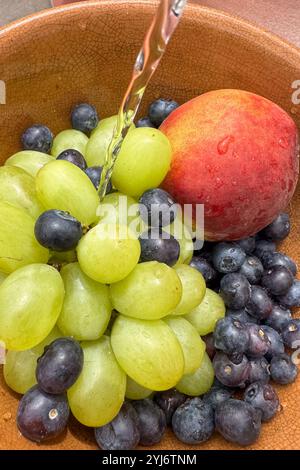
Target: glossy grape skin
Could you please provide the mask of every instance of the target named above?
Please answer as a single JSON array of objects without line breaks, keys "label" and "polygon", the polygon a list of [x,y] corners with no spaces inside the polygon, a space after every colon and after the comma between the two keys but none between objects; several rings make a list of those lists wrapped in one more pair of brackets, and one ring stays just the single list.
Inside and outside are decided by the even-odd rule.
[{"label": "glossy grape skin", "polygon": [[67,212],[56,210],[48,210],[41,214],[36,221],[34,231],[37,241],[46,248],[59,252],[74,250],[83,234],[82,228],[80,222],[74,217]]},{"label": "glossy grape skin", "polygon": [[131,230],[126,226],[100,223],[90,230],[80,241],[77,248],[78,261],[83,272],[96,281],[104,284],[119,282],[128,276],[138,263],[140,255],[140,246],[139,242]]},{"label": "glossy grape skin", "polygon": [[81,423],[87,426],[94,427],[102,426],[110,422],[118,413],[123,403],[125,394],[126,384],[126,375],[117,362],[112,350],[109,337],[103,336],[98,340],[80,343],[84,354],[84,365],[81,373],[78,379],[75,383],[68,391],[68,397],[71,410],[76,419]]},{"label": "glossy grape skin", "polygon": [[96,189],[86,174],[77,167],[69,162],[62,160],[56,160],[44,166],[39,172],[36,178],[36,188],[38,197],[46,209],[57,209],[68,212],[83,224],[88,225],[95,221],[97,217],[96,214],[99,203],[99,198]]},{"label": "glossy grape skin", "polygon": [[143,262],[152,261],[156,261],[167,264],[169,266],[175,265],[178,260],[180,252],[180,246],[177,240],[171,235],[159,229],[151,228],[144,232],[140,235],[139,239],[141,247],[141,256],[140,260]]},{"label": "glossy grape skin", "polygon": [[201,336],[206,335],[213,332],[215,328],[217,321],[225,316],[225,306],[223,301],[221,297],[215,292],[207,288],[205,292],[205,295],[201,303],[188,314],[184,316],[196,329]]},{"label": "glossy grape skin", "polygon": [[126,138],[123,143],[114,168],[112,176],[112,183],[118,190],[134,197],[139,196],[149,189],[158,187],[165,177],[170,167],[172,150],[169,142],[162,132],[156,129],[146,128],[136,128],[127,134]]},{"label": "glossy grape skin", "polygon": [[160,98],[152,102],[149,107],[148,114],[151,121],[155,126],[159,127],[162,123],[175,109],[179,107],[179,105],[176,101],[169,99],[164,99]]},{"label": "glossy grape skin", "polygon": [[[106,152],[110,143],[112,139],[114,130],[117,123],[117,115],[115,115],[101,120],[95,129],[92,131],[91,136],[86,147],[86,154],[85,156],[88,166],[102,166],[105,161]],[[129,131],[135,128],[133,123]]]},{"label": "glossy grape skin", "polygon": [[[102,171],[103,167],[99,166],[94,166],[92,167],[88,167],[85,171],[85,172],[97,190],[99,189],[99,185],[100,185]],[[110,181],[107,183],[106,194],[110,193],[112,190],[112,185]]]},{"label": "glossy grape skin", "polygon": [[13,390],[18,393],[23,394],[36,384],[36,367],[38,358],[43,354],[44,348],[56,339],[63,336],[56,326],[50,333],[43,341],[33,348],[22,351],[7,351],[6,357],[6,361],[3,367],[3,373],[6,384]]},{"label": "glossy grape skin", "polygon": [[175,202],[169,193],[159,188],[155,188],[147,190],[143,193],[139,200],[139,205],[141,217],[145,223],[152,227],[160,227],[160,228],[173,223],[176,217],[177,209]]},{"label": "glossy grape skin", "polygon": [[8,158],[5,162],[5,166],[14,166],[22,169],[33,177],[35,177],[39,170],[46,164],[52,161],[54,161],[54,157],[51,156],[44,153],[33,151],[28,150],[24,151],[21,151],[15,154]]},{"label": "glossy grape skin", "polygon": [[125,402],[116,417],[109,423],[101,427],[95,428],[95,435],[96,441],[100,448],[104,450],[132,450],[138,445],[140,438],[139,421],[138,416],[132,404]]},{"label": "glossy grape skin", "polygon": [[36,374],[37,380],[39,387],[47,393],[55,394],[59,394],[63,393],[75,383],[81,373],[83,365],[83,352],[78,342],[71,338],[58,338],[45,348],[43,355],[38,360]]},{"label": "glossy grape skin", "polygon": [[82,103],[77,105],[72,109],[71,116],[71,121],[73,129],[75,129],[88,134],[95,129],[99,122],[99,120],[96,108],[92,105],[86,103]]},{"label": "glossy grape skin", "polygon": [[0,200],[11,204],[22,209],[24,209],[34,218],[38,217],[42,213],[44,209],[41,203],[38,201],[35,189],[35,183],[34,178],[23,169],[13,166],[2,166],[0,169]]},{"label": "glossy grape skin", "polygon": [[51,151],[51,155],[56,158],[63,152],[69,149],[73,149],[79,151],[85,158],[87,144],[89,140],[85,134],[80,131],[72,129],[68,129],[62,131],[55,136],[52,147]]},{"label": "glossy grape skin", "polygon": [[23,209],[15,207],[8,203],[0,201],[0,218],[1,222],[0,229],[0,270],[9,274],[17,269],[32,263],[47,263],[49,256],[49,251],[37,242],[34,235],[34,219]]},{"label": "glossy grape skin", "polygon": [[195,269],[187,265],[183,264],[174,268],[181,282],[182,286],[182,296],[180,302],[172,313],[174,315],[184,315],[190,312],[200,304],[203,300],[205,295],[206,289],[205,281],[201,273],[200,273]]},{"label": "glossy grape skin", "polygon": [[171,329],[177,338],[181,346],[183,352],[184,358],[184,375],[193,373],[199,368],[202,361],[205,352],[206,346],[204,342],[200,337],[196,329],[186,320],[184,318],[168,316],[164,320]]},{"label": "glossy grape skin", "polygon": [[4,341],[7,349],[12,350],[23,350],[32,348],[44,340],[53,328],[61,311],[64,295],[64,288],[62,280],[59,273],[52,267],[44,264],[32,264],[19,269],[10,275],[2,284],[0,288],[0,340]]},{"label": "glossy grape skin", "polygon": [[140,385],[128,376],[127,375],[126,390],[125,395],[127,399],[134,400],[139,400],[147,398],[153,393],[153,391]]},{"label": "glossy grape skin", "polygon": [[78,151],[74,149],[67,149],[59,154],[57,157],[57,160],[63,160],[68,161],[73,164],[79,167],[82,171],[86,171],[87,166],[86,162],[82,154]]},{"label": "glossy grape skin", "polygon": [[39,386],[35,386],[27,391],[20,401],[17,416],[17,423],[19,430],[23,435],[25,437],[36,442],[43,442],[43,441],[55,438],[63,432],[67,424],[69,417],[69,408],[67,399],[65,395],[51,395],[44,392],[37,387]]},{"label": "glossy grape skin", "polygon": [[46,153],[50,151],[53,141],[53,135],[49,128],[43,125],[36,124],[26,129],[22,136],[22,143],[24,150],[31,150]]},{"label": "glossy grape skin", "polygon": [[2,272],[0,272],[0,285],[1,285],[3,281],[7,278],[7,274],[6,274]]},{"label": "glossy grape skin", "polygon": [[161,392],[157,392],[154,396],[154,400],[158,406],[162,409],[165,415],[167,424],[170,424],[172,420],[172,417],[177,408],[181,405],[187,400],[187,396],[186,396],[175,389],[171,389]]},{"label": "glossy grape skin", "polygon": [[214,414],[213,409],[209,403],[205,403],[198,397],[187,401],[178,408],[175,412],[172,419],[172,428],[175,435],[180,441],[189,444],[200,444],[208,440],[212,436],[214,429]]},{"label": "glossy grape skin", "polygon": [[101,223],[111,223],[115,224],[128,225],[135,232],[137,231],[139,234],[140,230],[136,228],[142,223],[143,229],[147,227],[145,225],[141,220],[139,214],[139,207],[137,201],[133,198],[122,193],[118,192],[112,192],[114,193],[108,194],[104,197],[100,206],[98,216]]},{"label": "glossy grape skin", "polygon": [[151,321],[128,318],[121,315],[115,320],[111,335],[112,347],[118,362],[122,368],[131,378],[144,387],[157,391],[168,389],[173,387],[179,380],[183,374],[184,366],[184,362],[183,353],[180,344],[171,329],[164,321],[160,320]]},{"label": "glossy grape skin", "polygon": [[87,340],[98,340],[104,333],[108,325],[111,315],[112,308],[109,293],[109,289],[107,286],[94,281],[82,272],[78,263],[70,263],[63,267],[60,273],[64,283],[65,289],[65,296],[61,312],[58,321],[58,325],[61,331],[66,335],[71,336],[80,341]]},{"label": "glossy grape skin", "polygon": [[197,396],[202,395],[208,392],[211,388],[214,381],[214,371],[212,363],[209,357],[205,351],[201,363],[198,369],[194,372],[190,374],[185,374],[176,385],[176,389],[180,392],[187,395],[192,396]]},{"label": "glossy grape skin", "polygon": [[110,293],[113,305],[116,310],[127,316],[147,320],[154,320],[162,318],[172,312],[176,307],[180,301],[182,293],[182,287],[180,279],[175,271],[165,264],[152,261],[138,264],[125,279],[110,286]]}]

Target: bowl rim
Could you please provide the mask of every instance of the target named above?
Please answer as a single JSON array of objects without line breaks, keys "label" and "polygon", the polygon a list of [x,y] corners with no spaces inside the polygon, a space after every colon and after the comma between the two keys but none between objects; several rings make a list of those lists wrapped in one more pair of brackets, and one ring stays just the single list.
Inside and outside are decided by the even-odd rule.
[{"label": "bowl rim", "polygon": [[[237,15],[231,14],[214,8],[188,3],[186,9],[196,13],[197,18],[202,14],[203,20],[214,22],[213,20],[222,19],[222,29],[232,29],[229,27],[235,24],[240,26],[240,34],[245,34],[249,33],[254,37],[262,37],[266,40],[265,47],[269,49],[272,43],[272,51],[274,54],[274,45],[279,55],[284,55],[285,60],[290,60],[292,55],[299,56],[290,62],[300,61],[300,48],[280,36],[253,22],[242,18]],[[65,15],[66,13],[78,10],[88,10],[94,8],[99,9],[107,7],[116,8],[128,7],[136,9],[142,5],[151,12],[158,3],[158,0],[120,0],[116,1],[112,0],[88,0],[88,1],[73,3],[45,9],[16,20],[0,27],[0,39],[4,36],[17,29],[28,26],[33,22],[42,20],[58,15]],[[186,16],[185,21],[194,21],[194,15]]]}]

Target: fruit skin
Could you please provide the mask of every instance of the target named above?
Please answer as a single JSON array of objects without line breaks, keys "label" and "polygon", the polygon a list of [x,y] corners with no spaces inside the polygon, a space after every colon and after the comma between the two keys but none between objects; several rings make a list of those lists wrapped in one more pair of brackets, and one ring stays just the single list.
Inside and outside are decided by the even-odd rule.
[{"label": "fruit skin", "polygon": [[172,167],[162,185],[179,203],[205,204],[205,238],[209,240],[238,240],[254,234],[272,222],[288,204],[295,190],[299,169],[297,156],[298,134],[294,121],[277,105],[262,97],[245,91],[228,89],[212,91],[198,96],[178,108],[163,122],[160,129],[169,139],[173,149]]},{"label": "fruit skin", "polygon": [[236,320],[229,316],[225,317],[225,318],[218,321],[214,333],[214,342],[215,348],[224,352],[227,354],[243,354],[247,350],[249,342],[249,333],[247,329],[244,324]]},{"label": "fruit skin", "polygon": [[246,254],[239,245],[232,243],[227,243],[223,242],[216,245],[213,250],[212,254],[212,258],[213,264],[215,269],[221,273],[231,273],[236,271],[240,269],[246,258]]},{"label": "fruit skin", "polygon": [[269,382],[270,378],[270,374],[269,365],[268,361],[263,357],[259,358],[257,358],[249,360],[250,364],[250,371],[248,379],[248,381],[250,384],[258,381],[266,383]]},{"label": "fruit skin", "polygon": [[[281,335],[275,330],[269,326],[265,325],[261,325],[261,328],[264,332],[268,338],[270,343],[269,346],[268,350],[265,356],[267,360],[271,360],[273,356],[279,355],[284,353],[285,351],[284,347],[284,343]],[[300,342],[299,340],[298,347],[300,346]]]},{"label": "fruit skin", "polygon": [[266,251],[261,254],[261,258],[263,265],[265,269],[269,269],[275,266],[283,266],[291,271],[291,273],[295,276],[297,272],[297,267],[294,261],[288,256],[282,253],[278,252],[268,251]]},{"label": "fruit skin", "polygon": [[203,402],[200,398],[197,397],[187,401],[178,408],[175,412],[172,419],[172,428],[174,433],[179,440],[187,444],[199,444],[208,440],[212,436],[214,429],[214,415],[212,406],[208,403]]},{"label": "fruit skin", "polygon": [[261,411],[262,415],[262,421],[268,421],[274,417],[277,412],[279,408],[279,399],[277,394],[273,387],[269,384],[259,382],[255,382],[248,386],[244,394],[244,401],[248,403],[257,409]]},{"label": "fruit skin", "polygon": [[291,319],[283,328],[281,334],[282,332],[282,338],[284,342],[288,347],[292,349],[296,349],[299,348],[300,344],[300,319]]},{"label": "fruit skin", "polygon": [[274,382],[279,384],[284,385],[294,382],[297,376],[298,372],[297,366],[292,362],[291,357],[287,354],[283,354],[279,356],[274,356],[271,361],[270,368],[271,377]]},{"label": "fruit skin", "polygon": [[148,113],[150,121],[157,127],[159,127],[162,123],[173,111],[179,107],[179,105],[176,101],[168,99],[163,99],[161,98],[151,103],[149,107]]},{"label": "fruit skin", "polygon": [[144,117],[142,118],[141,118],[137,121],[136,126],[137,128],[142,127],[148,127],[155,128],[156,126],[150,121],[149,117]]},{"label": "fruit skin", "polygon": [[150,226],[155,227],[161,227],[169,225],[173,222],[176,216],[176,204],[170,195],[165,191],[159,188],[156,188],[145,191],[142,195],[139,200],[139,205],[140,213],[142,220]]},{"label": "fruit skin", "polygon": [[193,257],[190,263],[190,266],[199,271],[203,276],[207,284],[209,285],[215,281],[217,277],[217,273],[209,261],[205,258],[201,256],[193,256]]},{"label": "fruit skin", "polygon": [[257,284],[259,283],[264,272],[264,268],[260,260],[255,256],[247,256],[239,271],[242,274],[247,278],[251,285],[252,284]]},{"label": "fruit skin", "polygon": [[225,403],[221,403],[217,408],[215,414],[215,422],[217,431],[227,440],[243,446],[249,445],[255,442],[259,436],[261,427],[261,412],[253,407],[249,404],[240,400],[232,399],[228,399]]},{"label": "fruit skin", "polygon": [[300,305],[300,280],[294,280],[293,284],[285,295],[279,296],[277,298],[278,303],[284,306],[289,308],[294,307],[299,307]]},{"label": "fruit skin", "polygon": [[273,295],[282,295],[286,294],[288,290],[289,290],[293,283],[294,278],[292,274],[289,269],[288,269],[283,266],[275,266],[264,272],[261,283],[264,288]]},{"label": "fruit skin", "polygon": [[266,291],[262,287],[254,285],[255,286],[251,286],[251,290],[249,302],[247,303],[246,308],[247,313],[248,313],[259,320],[266,320],[271,313],[273,307],[273,303]]},{"label": "fruit skin", "polygon": [[233,390],[223,387],[215,387],[213,386],[209,392],[204,395],[203,395],[202,399],[204,403],[209,403],[212,407],[215,410],[220,403],[224,403],[227,400],[231,398],[233,394]]},{"label": "fruit skin", "polygon": [[171,423],[173,415],[177,408],[181,405],[187,400],[187,396],[181,393],[175,389],[172,389],[160,392],[157,392],[154,396],[154,400],[158,406],[162,409],[165,415],[167,426]]},{"label": "fruit skin", "polygon": [[282,240],[288,236],[290,232],[290,222],[289,215],[286,213],[280,213],[272,222],[272,223],[267,226],[261,233],[262,236],[267,239],[272,241],[277,242]]},{"label": "fruit skin", "polygon": [[240,240],[238,240],[236,242],[245,252],[245,253],[249,255],[252,254],[255,249],[256,243],[255,236],[251,236]]},{"label": "fruit skin", "polygon": [[262,260],[264,255],[267,253],[274,253],[276,250],[276,246],[274,242],[268,240],[258,239],[256,242],[256,246],[254,251],[254,255],[258,257],[258,258]]},{"label": "fruit skin", "polygon": [[50,151],[53,141],[53,135],[49,128],[43,125],[36,124],[26,129],[22,136],[22,142],[24,150],[32,150],[44,153],[48,153]]},{"label": "fruit skin", "polygon": [[246,356],[236,357],[238,359],[232,358],[221,352],[217,352],[213,360],[213,364],[216,376],[219,381],[224,385],[228,387],[244,387],[244,386],[248,379],[250,371],[250,365],[248,360]]},{"label": "fruit skin", "polygon": [[78,150],[72,149],[67,149],[62,152],[58,155],[56,159],[59,160],[64,160],[69,161],[69,162],[74,164],[84,171],[86,170],[87,166],[86,162],[83,156]]},{"label": "fruit skin", "polygon": [[267,325],[271,327],[280,333],[287,323],[291,320],[292,320],[291,311],[279,305],[275,304],[274,303],[271,313],[265,322],[266,324]]},{"label": "fruit skin", "polygon": [[100,448],[104,450],[132,450],[138,445],[140,438],[138,416],[133,406],[129,402],[124,402],[121,409],[116,417],[109,423],[101,427],[95,428],[95,439]]},{"label": "fruit skin", "polygon": [[83,363],[83,353],[82,349],[77,341],[71,338],[61,338],[54,341],[48,346],[46,347],[42,356],[38,359],[36,373],[37,380],[39,387],[47,393],[54,394],[60,394],[64,392],[74,384],[82,371]]},{"label": "fruit skin", "polygon": [[260,325],[252,324],[245,325],[248,331],[249,337],[248,347],[246,353],[248,357],[253,358],[258,358],[263,356],[268,353],[271,346],[271,343],[266,333]]},{"label": "fruit skin", "polygon": [[151,446],[160,442],[163,436],[166,429],[166,420],[165,415],[162,409],[155,403],[149,399],[140,400],[132,402],[132,406],[133,406],[137,414],[139,426],[140,434],[140,444],[144,446]]},{"label": "fruit skin", "polygon": [[72,111],[71,116],[72,127],[77,130],[81,131],[88,134],[94,129],[95,129],[99,122],[97,111],[95,107],[91,105],[86,103],[82,103],[75,106]]},{"label": "fruit skin", "polygon": [[69,408],[67,399],[65,395],[51,395],[44,392],[37,387],[39,386],[34,386],[23,396],[19,404],[17,415],[17,424],[20,431],[26,438],[36,442],[40,442],[57,437],[65,428],[67,424],[69,416]]},{"label": "fruit skin", "polygon": [[151,228],[144,232],[140,235],[139,240],[141,247],[141,252],[140,261],[144,262],[151,261],[155,261],[166,264],[169,266],[174,266],[179,259],[180,251],[180,246],[178,241],[171,235],[159,229]]},{"label": "fruit skin", "polygon": [[[100,182],[102,171],[103,167],[101,166],[90,166],[92,167],[88,167],[85,171],[86,174],[92,182],[96,189],[98,190]],[[112,187],[111,181],[109,181],[107,186],[106,193],[107,194],[111,193],[113,188]]]},{"label": "fruit skin", "polygon": [[250,283],[244,275],[237,273],[229,273],[224,276],[221,280],[220,287],[220,294],[224,301],[227,307],[236,310],[242,309],[247,305],[250,298],[251,291],[250,288]]}]

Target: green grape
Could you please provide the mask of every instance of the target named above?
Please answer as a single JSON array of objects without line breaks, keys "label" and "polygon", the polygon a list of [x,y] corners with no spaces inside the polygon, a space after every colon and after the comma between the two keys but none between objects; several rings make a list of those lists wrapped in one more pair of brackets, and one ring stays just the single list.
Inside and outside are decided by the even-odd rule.
[{"label": "green grape", "polygon": [[47,263],[49,256],[49,251],[40,245],[35,238],[34,231],[34,219],[24,210],[5,202],[0,202],[0,218],[1,222],[0,227],[0,270],[6,273],[10,273],[19,268],[28,264],[35,263]]},{"label": "green grape", "polygon": [[56,160],[43,167],[39,172],[36,178],[36,187],[38,197],[46,209],[59,209],[68,212],[79,220],[83,225],[88,225],[95,221],[97,217],[96,214],[99,203],[99,196],[93,184],[85,173],[75,165],[67,161],[61,160]]},{"label": "green grape", "polygon": [[139,400],[144,399],[150,396],[153,392],[153,391],[140,385],[128,376],[127,377],[126,391],[125,394],[126,398],[132,400]]},{"label": "green grape", "polygon": [[86,153],[86,147],[89,140],[87,136],[82,132],[78,130],[69,129],[62,131],[54,137],[51,153],[56,159],[64,150],[73,149],[79,151],[84,157]]},{"label": "green grape", "polygon": [[124,278],[131,272],[138,262],[140,255],[140,244],[138,240],[127,226],[100,223],[90,230],[80,241],[77,247],[78,260],[81,268],[89,277],[101,283],[106,284],[117,282]]},{"label": "green grape", "polygon": [[222,298],[216,293],[207,287],[204,298],[201,303],[188,314],[184,316],[196,329],[201,336],[206,335],[214,331],[215,327],[217,321],[225,316],[225,306]]},{"label": "green grape", "polygon": [[15,166],[2,166],[0,169],[0,200],[21,208],[27,210],[30,215],[34,218],[36,218],[45,210],[37,198],[34,178],[22,169]]},{"label": "green grape", "polygon": [[[117,122],[117,114],[108,118],[102,119],[99,123],[97,127],[92,131],[91,136],[87,145],[86,150],[86,155],[85,155],[88,166],[101,166],[104,164],[108,147],[113,137],[113,133]],[[135,128],[134,124],[132,124],[131,129]]]},{"label": "green grape", "polygon": [[138,264],[128,276],[119,282],[114,284],[110,287],[111,291],[111,298],[115,309],[126,316],[148,320],[154,320],[159,319],[167,315],[174,310],[180,301],[182,292],[181,282],[176,272],[171,268],[165,264],[154,261]]},{"label": "green grape", "polygon": [[185,365],[184,370],[184,374],[189,374],[194,372],[197,370],[201,363],[205,352],[206,346],[204,342],[200,337],[197,331],[188,321],[183,318],[179,317],[170,317],[165,318],[164,320],[172,330],[179,342],[181,346],[183,352]]},{"label": "green grape", "polygon": [[120,315],[115,321],[111,335],[111,339],[112,347],[118,362],[124,371],[136,382],[146,388],[157,391],[164,390],[171,388],[179,381],[183,373],[184,367],[184,361],[182,349],[176,337],[170,328],[164,321],[160,320],[149,321],[130,318]]},{"label": "green grape", "polygon": [[61,274],[65,287],[65,297],[61,313],[58,320],[58,325],[61,331],[65,334],[73,337],[80,341],[85,340],[95,340],[104,334],[110,319],[112,309],[109,294],[109,289],[106,285],[100,284],[91,279],[82,272],[78,263],[71,263],[62,268]]},{"label": "green grape", "polygon": [[23,350],[32,348],[45,339],[55,325],[62,307],[64,295],[64,286],[60,275],[57,270],[50,266],[42,264],[32,264],[19,269],[6,278],[0,287],[0,340],[2,340],[8,350]]},{"label": "green grape", "polygon": [[68,391],[68,397],[71,410],[76,419],[81,423],[87,426],[94,427],[102,426],[108,423],[117,415],[124,401],[126,386],[126,375],[122,370],[118,364],[112,350],[109,337],[103,336],[98,341],[86,342],[81,343],[84,354],[84,365],[81,374],[76,382]]},{"label": "green grape", "polygon": [[189,264],[192,258],[194,249],[193,241],[192,236],[188,228],[182,222],[180,217],[177,217],[174,222],[170,225],[162,228],[167,232],[174,236],[178,240],[180,247],[180,254],[177,263],[172,267],[176,267],[183,264]]},{"label": "green grape", "polygon": [[210,359],[206,352],[205,352],[201,363],[199,368],[195,372],[191,374],[184,375],[178,383],[177,382],[176,389],[180,392],[190,396],[197,396],[202,395],[208,392],[212,386],[214,379],[214,369]]},{"label": "green grape", "polygon": [[49,264],[54,265],[61,265],[59,266],[69,263],[73,263],[77,261],[77,255],[75,250],[72,250],[63,252],[50,251],[50,255]]},{"label": "green grape", "polygon": [[52,156],[40,152],[28,150],[24,150],[17,153],[8,158],[5,163],[5,166],[11,166],[18,167],[24,170],[28,173],[33,177],[35,177],[39,170],[46,164],[55,160]]},{"label": "green grape", "polygon": [[147,228],[145,224],[140,217],[139,212],[139,205],[135,199],[119,192],[113,192],[104,197],[99,207],[98,215],[101,223],[110,223],[115,224],[128,225],[131,230],[138,235]]},{"label": "green grape", "polygon": [[3,281],[7,278],[7,274],[6,274],[2,272],[0,272],[0,285],[1,285]]},{"label": "green grape", "polygon": [[174,315],[183,315],[188,313],[194,308],[200,304],[203,299],[205,294],[206,286],[205,281],[201,273],[200,273],[195,269],[187,265],[183,264],[174,268],[181,281],[182,287],[182,296],[180,302],[172,313]]},{"label": "green grape", "polygon": [[114,168],[112,176],[113,185],[120,191],[131,196],[136,197],[141,195],[145,191],[159,186],[165,177],[170,167],[172,151],[171,146],[167,138],[161,131],[151,128],[137,128],[128,134],[123,143]]},{"label": "green grape", "polygon": [[6,384],[14,391],[21,394],[25,394],[30,388],[36,384],[36,373],[37,359],[44,353],[44,348],[56,339],[63,336],[56,326],[50,333],[43,341],[33,348],[22,351],[8,351],[6,357],[6,361],[3,367],[3,373]]}]

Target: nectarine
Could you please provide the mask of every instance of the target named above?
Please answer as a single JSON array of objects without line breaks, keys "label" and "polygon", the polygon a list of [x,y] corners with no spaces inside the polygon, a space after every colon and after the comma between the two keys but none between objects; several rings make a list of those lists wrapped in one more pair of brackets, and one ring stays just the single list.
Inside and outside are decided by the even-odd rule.
[{"label": "nectarine", "polygon": [[171,169],[162,185],[180,204],[204,204],[205,224],[205,237],[209,240],[232,240],[244,238],[257,232],[270,223],[288,204],[295,190],[299,169],[299,143],[296,125],[286,112],[274,103],[258,95],[240,90],[219,90],[206,93],[195,98],[176,109],[163,123],[160,128],[170,140],[173,150],[173,156]]}]

